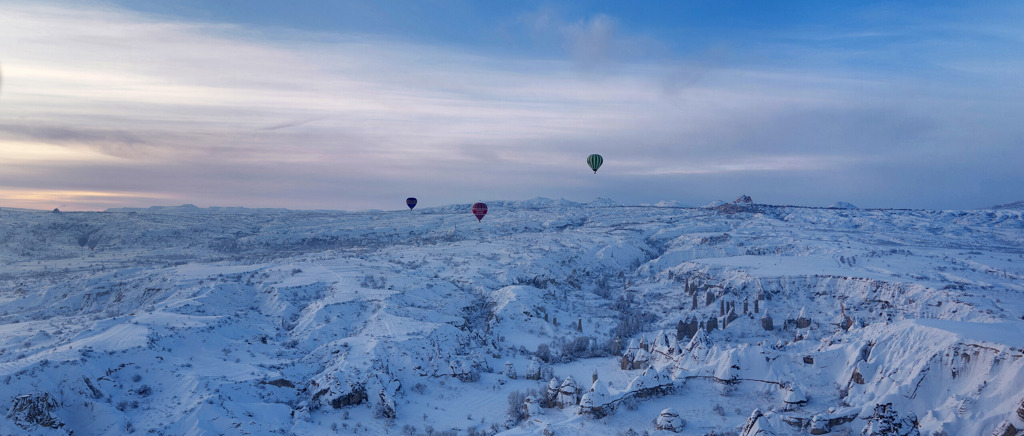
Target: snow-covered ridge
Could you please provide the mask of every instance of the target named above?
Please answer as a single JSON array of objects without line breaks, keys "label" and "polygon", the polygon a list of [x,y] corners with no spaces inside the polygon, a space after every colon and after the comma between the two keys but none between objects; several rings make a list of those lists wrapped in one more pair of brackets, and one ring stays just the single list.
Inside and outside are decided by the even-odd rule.
[{"label": "snow-covered ridge", "polygon": [[626,206],[607,200],[584,203],[539,198],[522,202],[490,202],[487,218],[477,223],[467,204],[387,212],[213,210],[218,213],[44,213],[3,209],[0,219],[0,433],[38,432],[87,434],[162,433],[308,433],[427,434],[431,431],[593,434],[681,429],[688,434],[768,429],[778,434],[815,432],[854,433],[894,423],[912,425],[923,433],[984,434],[1017,425],[1024,379],[1024,211],[1012,209],[944,211],[807,208],[736,202],[701,208]]},{"label": "snow-covered ridge", "polygon": [[992,206],[990,209],[1007,209],[1024,210],[1024,200],[1020,201],[1009,203]]}]

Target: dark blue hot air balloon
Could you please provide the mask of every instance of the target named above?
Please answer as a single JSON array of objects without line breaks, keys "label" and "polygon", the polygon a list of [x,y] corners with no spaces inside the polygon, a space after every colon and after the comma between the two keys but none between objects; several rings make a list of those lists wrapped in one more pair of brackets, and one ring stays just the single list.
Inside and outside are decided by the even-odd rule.
[{"label": "dark blue hot air balloon", "polygon": [[409,208],[412,209],[415,207],[417,203],[417,199],[413,197],[411,197],[406,199],[406,203]]}]

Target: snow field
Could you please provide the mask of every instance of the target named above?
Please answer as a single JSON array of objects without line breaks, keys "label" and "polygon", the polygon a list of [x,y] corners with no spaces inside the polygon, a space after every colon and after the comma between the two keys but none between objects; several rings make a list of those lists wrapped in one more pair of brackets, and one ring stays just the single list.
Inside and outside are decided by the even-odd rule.
[{"label": "snow field", "polygon": [[[684,434],[739,432],[756,408],[767,415],[759,425],[781,434],[802,433],[832,418],[834,434],[856,433],[870,424],[876,405],[889,403],[900,417],[915,416],[921,433],[986,434],[1011,419],[1024,398],[1024,281],[1024,218],[1019,210],[911,211],[806,208],[751,205],[741,210],[665,207],[623,207],[604,201],[586,204],[540,199],[523,202],[491,202],[485,222],[477,223],[465,205],[402,212],[192,211],[69,213],[4,212],[0,225],[0,434],[26,432],[11,407],[16,396],[44,392],[56,398],[60,429],[35,428],[38,433],[117,434],[148,432],[159,434],[423,434],[436,433],[581,434],[656,433],[654,422],[661,410],[673,407],[686,422]],[[571,376],[582,394],[590,390],[595,370],[611,410],[601,418],[579,415],[576,407],[544,407],[520,422],[510,421],[508,397],[515,392],[546,393],[551,377],[559,383]],[[689,337],[677,337],[678,323],[689,320],[716,324],[688,351]],[[649,362],[639,369],[621,369],[623,353],[643,338]],[[525,378],[534,362],[542,363],[539,381]],[[516,370],[515,380],[505,373],[506,361]],[[775,326],[764,329],[766,313]]]}]

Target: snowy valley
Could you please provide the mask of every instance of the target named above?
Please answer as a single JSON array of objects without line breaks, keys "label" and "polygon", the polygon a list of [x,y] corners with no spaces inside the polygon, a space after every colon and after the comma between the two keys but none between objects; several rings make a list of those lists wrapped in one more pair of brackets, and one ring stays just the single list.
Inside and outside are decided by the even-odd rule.
[{"label": "snowy valley", "polygon": [[489,213],[479,224],[465,204],[413,210],[356,212],[181,208],[65,213],[5,209],[0,212],[0,434],[393,434],[716,435],[861,434],[1010,435],[1024,434],[1024,210],[1018,207],[955,211],[857,209],[848,204],[827,208],[765,205],[742,201],[698,208],[539,199],[519,202],[488,202]]}]

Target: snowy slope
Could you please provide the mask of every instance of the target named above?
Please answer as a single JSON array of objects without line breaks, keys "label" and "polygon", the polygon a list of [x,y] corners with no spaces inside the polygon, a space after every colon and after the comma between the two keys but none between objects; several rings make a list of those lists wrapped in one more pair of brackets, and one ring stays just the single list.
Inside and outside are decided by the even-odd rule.
[{"label": "snowy slope", "polygon": [[949,211],[807,208],[738,203],[701,208],[623,206],[608,200],[584,203],[539,198],[522,202],[489,202],[488,216],[478,224],[467,204],[396,212],[352,212],[177,208],[93,213],[57,213],[3,209],[0,217],[0,433],[81,434],[314,434],[335,432],[376,434],[497,433],[607,434],[656,432],[656,421],[678,422],[685,433],[850,434],[900,421],[926,434],[983,434],[1024,424],[1024,292],[1024,212],[1016,209]]}]

